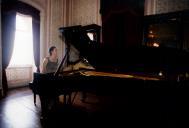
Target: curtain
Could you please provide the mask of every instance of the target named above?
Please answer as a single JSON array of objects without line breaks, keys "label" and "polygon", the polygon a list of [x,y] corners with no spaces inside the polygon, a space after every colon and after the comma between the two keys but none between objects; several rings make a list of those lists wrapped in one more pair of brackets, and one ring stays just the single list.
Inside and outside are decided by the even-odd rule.
[{"label": "curtain", "polygon": [[40,11],[34,8],[33,7],[21,2],[17,2],[16,10],[21,13],[24,14],[33,16],[32,17],[32,21],[33,37],[33,46],[34,56],[35,64],[37,68],[37,72],[39,72],[40,60],[40,14],[39,16],[40,12]]},{"label": "curtain", "polygon": [[40,63],[40,24],[39,20],[35,19],[32,20],[33,34],[33,44],[34,56],[35,64],[37,68],[37,72],[40,72],[40,67],[39,69]]},{"label": "curtain", "polygon": [[27,15],[31,15],[32,17],[32,21],[33,37],[33,46],[34,56],[35,64],[37,68],[37,72],[39,72],[40,60],[40,14],[39,16],[40,12],[40,11],[35,8],[34,8],[31,6],[19,1],[16,1],[16,4],[14,6],[15,10],[20,13]]},{"label": "curtain", "polygon": [[21,14],[31,15],[33,20],[33,30],[34,38],[33,36],[34,48],[34,53],[35,63],[39,72],[39,68],[40,46],[39,40],[40,36],[39,30],[40,28],[40,18],[39,13],[41,12],[31,6],[17,0],[8,0],[6,1],[2,1],[1,6],[2,4],[2,70],[3,68],[2,76],[3,92],[4,94],[2,95],[6,95],[6,93],[8,90],[7,78],[6,73],[6,69],[10,61],[12,55],[14,44],[15,33],[16,25],[16,12],[23,13]]},{"label": "curtain", "polygon": [[16,20],[16,12],[12,10],[7,11],[6,9],[6,11],[2,10],[2,71],[3,69],[2,75],[3,94],[4,92],[3,96],[4,94],[5,96],[8,89],[6,73],[6,69],[10,61],[12,55],[14,43],[15,34]]}]

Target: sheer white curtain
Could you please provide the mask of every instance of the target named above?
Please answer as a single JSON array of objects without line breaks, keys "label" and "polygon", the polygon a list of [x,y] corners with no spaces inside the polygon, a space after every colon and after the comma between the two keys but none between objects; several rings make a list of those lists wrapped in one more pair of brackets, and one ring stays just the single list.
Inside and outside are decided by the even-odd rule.
[{"label": "sheer white curtain", "polygon": [[6,72],[9,86],[9,88],[16,86],[24,85],[32,81],[32,74],[35,69],[36,71],[35,63],[34,63],[33,44],[32,24],[32,17],[28,15],[24,15],[19,13],[17,13],[16,18],[16,26],[15,37],[13,53],[8,67]]}]

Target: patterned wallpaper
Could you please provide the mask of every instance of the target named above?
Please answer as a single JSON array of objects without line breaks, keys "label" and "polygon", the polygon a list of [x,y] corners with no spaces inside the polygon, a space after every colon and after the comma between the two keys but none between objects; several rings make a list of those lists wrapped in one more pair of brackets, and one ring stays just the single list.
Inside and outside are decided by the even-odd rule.
[{"label": "patterned wallpaper", "polygon": [[162,13],[177,11],[186,10],[184,9],[189,9],[189,0],[157,0],[156,3],[156,12],[157,14]]},{"label": "patterned wallpaper", "polygon": [[65,46],[64,41],[62,41],[60,32],[58,30],[59,27],[63,27],[77,25],[82,25],[91,24],[93,23],[100,24],[100,16],[99,12],[100,6],[100,0],[47,0],[47,10],[46,14],[47,16],[46,27],[45,27],[47,31],[46,32],[46,55],[48,55],[48,47],[55,45],[58,49],[59,56],[59,60],[62,60],[63,56],[65,53]]},{"label": "patterned wallpaper", "polygon": [[189,9],[189,0],[145,0],[145,15],[149,15],[158,14],[172,12],[184,10]]},{"label": "patterned wallpaper", "polygon": [[100,0],[73,0],[72,13],[72,24],[75,25],[79,25],[77,24],[84,25],[91,24],[95,23],[93,24],[99,24],[99,25],[101,24],[100,20],[101,22],[101,17],[99,12],[100,8]]},{"label": "patterned wallpaper", "polygon": [[156,14],[156,0],[145,0],[144,14],[145,15],[151,15]]},{"label": "patterned wallpaper", "polygon": [[57,47],[58,51],[59,60],[62,60],[62,58],[64,54],[64,45],[63,41],[61,37],[61,33],[58,30],[60,27],[67,26],[67,24],[66,17],[68,12],[69,14],[69,10],[67,10],[67,4],[69,7],[69,3],[73,0],[48,0],[47,3],[47,10],[46,14],[47,18],[45,29],[46,27],[46,45],[44,53],[45,51],[45,53],[43,57],[48,56],[48,48],[53,45]]}]

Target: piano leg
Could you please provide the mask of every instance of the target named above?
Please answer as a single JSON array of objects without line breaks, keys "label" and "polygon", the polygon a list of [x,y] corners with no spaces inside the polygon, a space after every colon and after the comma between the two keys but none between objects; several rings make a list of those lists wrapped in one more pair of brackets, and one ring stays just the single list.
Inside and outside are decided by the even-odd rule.
[{"label": "piano leg", "polygon": [[41,104],[41,117],[42,119],[47,118],[48,115],[47,114],[54,108],[52,107],[56,107],[58,105],[59,101],[59,100],[58,96],[53,96],[51,97],[39,95],[40,100]]},{"label": "piano leg", "polygon": [[34,104],[36,107],[36,95],[35,91],[33,95],[34,97]]},{"label": "piano leg", "polygon": [[68,104],[72,105],[71,104],[71,99],[72,93],[71,93],[69,94],[68,95]]},{"label": "piano leg", "polygon": [[81,93],[81,101],[84,102],[85,102],[85,101],[87,97],[87,92],[83,91]]},{"label": "piano leg", "polygon": [[64,105],[71,105],[72,103],[72,92],[67,92],[69,93],[65,93],[64,96]]},{"label": "piano leg", "polygon": [[63,101],[64,105],[66,105],[67,101],[67,97],[65,93],[64,96],[64,103]]},{"label": "piano leg", "polygon": [[40,100],[41,104],[41,118],[43,119],[47,117],[48,109],[48,99],[46,97],[39,95]]}]

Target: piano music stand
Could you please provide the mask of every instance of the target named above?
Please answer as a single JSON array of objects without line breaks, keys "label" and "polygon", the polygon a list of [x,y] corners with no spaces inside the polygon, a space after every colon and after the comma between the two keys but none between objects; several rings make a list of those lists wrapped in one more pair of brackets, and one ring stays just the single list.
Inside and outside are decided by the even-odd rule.
[{"label": "piano music stand", "polygon": [[[63,59],[57,69],[55,73],[54,72],[54,76],[58,76],[59,72],[61,69],[61,68],[66,60],[67,60],[68,63],[69,59],[69,55],[70,49],[70,44],[68,43],[67,42],[66,40],[64,41],[67,47],[66,49],[66,53]],[[62,39],[63,41],[63,37],[62,35]]]},{"label": "piano music stand", "polygon": [[[66,53],[63,59],[57,69],[55,73],[54,74],[55,77],[58,77],[59,71],[60,73],[61,68],[66,60],[67,64],[68,64],[69,60],[70,46],[70,45],[67,41],[67,40],[64,41],[66,45]],[[73,91],[65,90],[65,93],[63,94],[64,96],[64,104],[71,104],[72,102],[71,98],[72,92]],[[67,99],[67,95],[68,97],[68,102]],[[63,37],[62,35],[62,39],[63,41]]]}]

